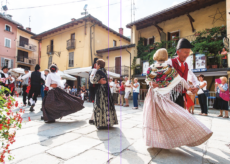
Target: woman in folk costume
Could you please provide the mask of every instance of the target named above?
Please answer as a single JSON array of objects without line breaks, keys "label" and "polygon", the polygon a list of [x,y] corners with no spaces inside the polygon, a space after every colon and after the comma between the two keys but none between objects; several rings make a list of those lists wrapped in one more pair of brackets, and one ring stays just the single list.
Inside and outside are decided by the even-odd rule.
[{"label": "woman in folk costume", "polygon": [[80,99],[75,96],[69,94],[62,90],[64,88],[64,84],[62,83],[60,75],[57,74],[58,69],[56,65],[52,64],[50,68],[51,73],[48,74],[46,79],[46,83],[45,85],[50,88],[49,89],[47,96],[44,97],[42,105],[43,117],[43,118],[46,123],[50,123],[55,122],[55,119],[62,118],[62,117],[70,114],[79,111],[84,108],[83,104],[84,102]]},{"label": "woman in folk costume", "polygon": [[[143,134],[147,146],[159,148],[169,149],[185,145],[190,146],[196,146],[201,144],[208,140],[211,136],[212,132],[186,110],[169,99],[182,94],[182,92],[175,95],[175,91],[178,92],[176,87],[180,86],[189,90],[191,90],[189,86],[185,80],[181,77],[173,67],[165,62],[168,58],[168,55],[166,49],[159,49],[154,55],[154,59],[158,63],[151,65],[147,72],[147,77],[146,81],[150,86],[150,88],[145,99],[143,110]],[[158,83],[158,87],[152,89],[152,82]]]},{"label": "woman in folk costume", "polygon": [[105,67],[105,63],[104,60],[100,59],[95,63],[97,63],[96,66],[97,70],[93,70],[90,77],[90,80],[92,84],[99,84],[97,87],[94,104],[94,111],[93,109],[94,115],[93,114],[94,118],[93,117],[94,123],[95,125],[98,129],[108,127],[106,128],[111,127],[116,124],[118,124],[118,122],[115,108],[112,96],[110,90],[107,78],[107,73],[104,67]]}]

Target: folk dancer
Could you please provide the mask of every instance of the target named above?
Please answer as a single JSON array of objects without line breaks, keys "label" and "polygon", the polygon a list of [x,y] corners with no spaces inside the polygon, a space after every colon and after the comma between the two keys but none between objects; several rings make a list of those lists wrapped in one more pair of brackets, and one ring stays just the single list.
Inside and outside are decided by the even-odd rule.
[{"label": "folk dancer", "polygon": [[[23,80],[22,81],[22,77],[29,73],[29,69],[27,68],[24,69],[25,74],[21,76],[20,75],[17,79],[17,81],[21,81],[22,82],[23,92],[23,103],[24,105],[22,106],[26,106],[27,102],[26,104],[27,96],[28,95],[26,91],[29,83],[29,77]],[[29,99],[28,101],[29,106],[30,104]]]},{"label": "folk dancer", "polygon": [[[9,90],[10,88],[11,94],[12,96],[13,94],[13,88],[11,87],[14,87],[14,83],[15,79],[10,75],[9,76],[8,70],[9,70],[7,66],[6,66],[2,67],[2,69],[3,73],[0,73],[0,78],[4,78],[6,80],[0,85],[4,85],[3,86],[8,88]],[[9,93],[6,93],[6,96],[9,96]]]},{"label": "folk dancer", "polygon": [[[41,80],[45,80],[44,73],[43,75],[40,71],[39,73],[40,69],[40,65],[39,67],[38,63],[35,67],[35,71],[31,73],[31,72],[27,74],[22,77],[22,80],[25,80],[26,78],[30,78],[30,83],[31,87],[29,93],[28,98],[30,102],[31,106],[30,110],[31,112],[35,110],[33,109],[37,100],[37,96],[40,94],[41,88]],[[33,94],[33,99],[32,97]]]},{"label": "folk dancer", "polygon": [[63,90],[64,86],[64,84],[62,83],[60,75],[57,74],[58,68],[55,64],[51,64],[50,69],[51,73],[49,73],[46,80],[46,84],[45,85],[50,88],[49,89],[47,96],[45,96],[42,104],[42,108],[43,116],[45,123],[51,123],[55,122],[55,119],[61,118],[64,116],[74,113],[83,109],[84,108],[83,103],[85,102],[75,96],[69,94]]},{"label": "folk dancer", "polygon": [[[212,136],[213,132],[204,125],[186,110],[183,110],[185,106],[180,106],[172,101],[171,101],[170,97],[175,96],[173,90],[177,88],[178,85],[182,86],[182,92],[184,88],[188,90],[192,90],[185,79],[181,77],[177,71],[170,65],[166,61],[168,58],[167,49],[159,49],[154,55],[154,60],[158,62],[150,66],[150,67],[147,71],[147,77],[146,81],[150,86],[150,88],[145,99],[143,110],[143,136],[145,140],[145,144],[150,147],[158,148],[169,149],[186,145],[187,146],[197,146],[205,142]],[[152,89],[152,82],[158,83],[158,87]]]}]

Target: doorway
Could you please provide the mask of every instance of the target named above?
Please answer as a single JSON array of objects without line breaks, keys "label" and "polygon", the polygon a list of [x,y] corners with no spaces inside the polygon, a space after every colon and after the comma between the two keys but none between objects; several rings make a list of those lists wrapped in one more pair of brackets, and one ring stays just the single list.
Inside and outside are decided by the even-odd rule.
[{"label": "doorway", "polygon": [[120,74],[121,74],[121,57],[115,57],[115,73]]}]

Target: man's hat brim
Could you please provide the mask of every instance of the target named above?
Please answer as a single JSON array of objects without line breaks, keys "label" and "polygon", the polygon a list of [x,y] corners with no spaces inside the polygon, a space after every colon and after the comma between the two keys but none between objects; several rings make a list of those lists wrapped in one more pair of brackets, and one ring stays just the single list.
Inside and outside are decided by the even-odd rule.
[{"label": "man's hat brim", "polygon": [[2,67],[2,70],[6,69],[10,69],[6,66]]},{"label": "man's hat brim", "polygon": [[176,49],[178,50],[181,49],[185,49],[183,48],[190,49],[195,47],[186,39],[185,38],[181,38],[178,42]]}]

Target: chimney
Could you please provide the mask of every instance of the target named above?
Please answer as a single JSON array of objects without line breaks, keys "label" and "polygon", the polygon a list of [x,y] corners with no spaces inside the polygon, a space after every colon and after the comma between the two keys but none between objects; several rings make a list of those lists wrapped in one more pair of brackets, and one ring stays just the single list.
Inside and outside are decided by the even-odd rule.
[{"label": "chimney", "polygon": [[12,20],[12,15],[8,14],[6,15],[8,19]]},{"label": "chimney", "polygon": [[123,34],[123,28],[119,28],[119,32],[122,36]]},{"label": "chimney", "polygon": [[77,19],[73,18],[72,17],[71,21],[75,21]]},{"label": "chimney", "polygon": [[31,32],[31,28],[30,27],[26,27],[26,30]]}]

